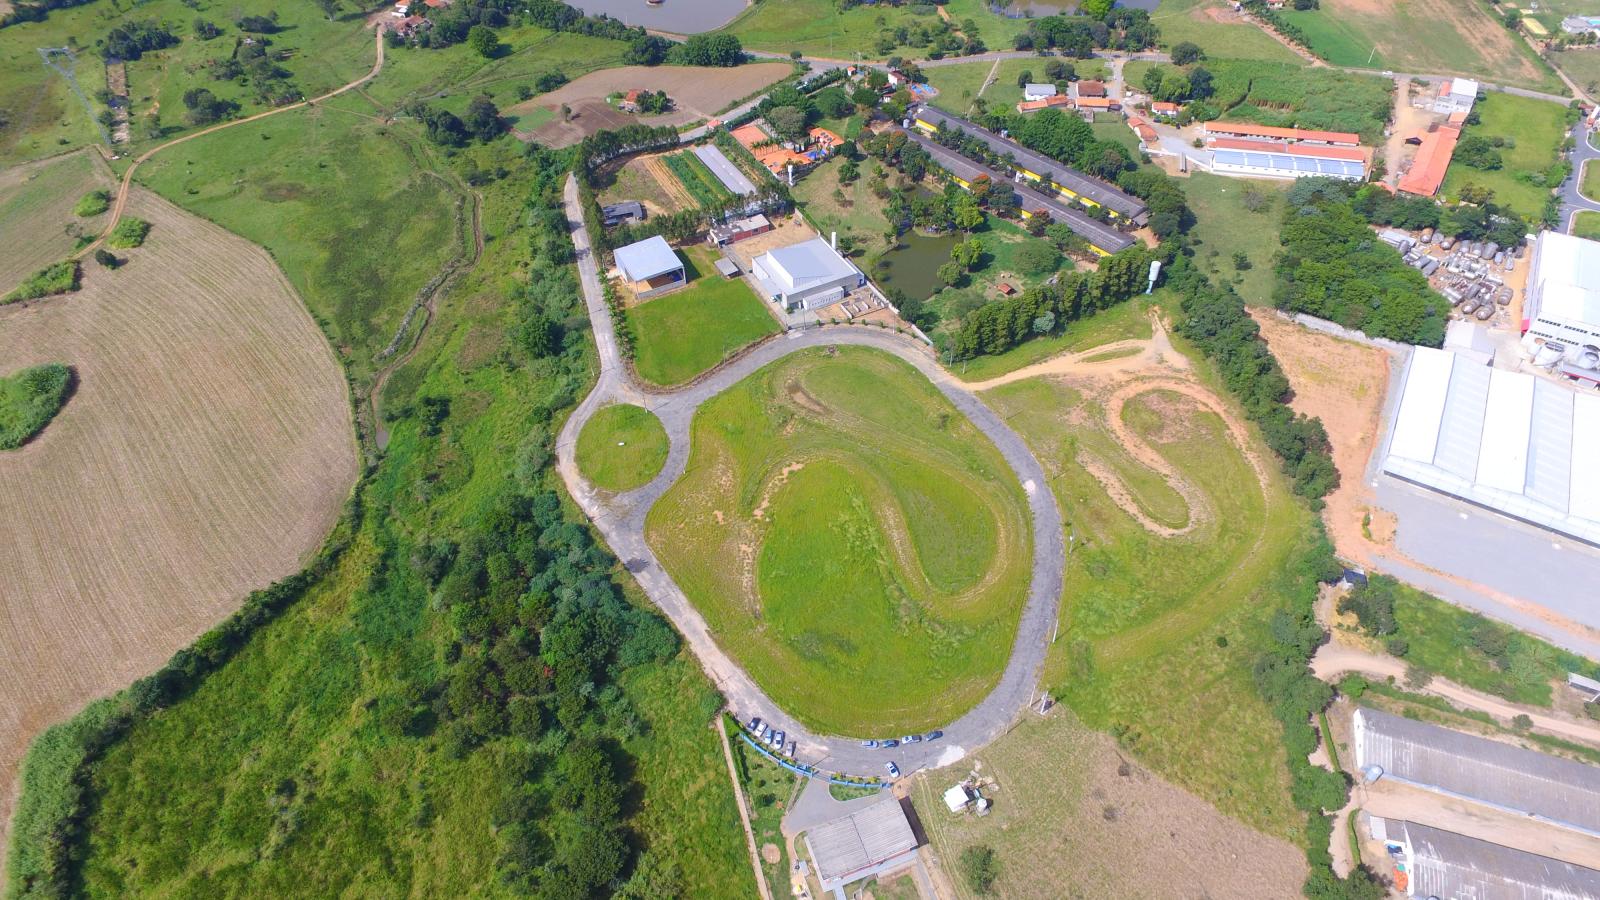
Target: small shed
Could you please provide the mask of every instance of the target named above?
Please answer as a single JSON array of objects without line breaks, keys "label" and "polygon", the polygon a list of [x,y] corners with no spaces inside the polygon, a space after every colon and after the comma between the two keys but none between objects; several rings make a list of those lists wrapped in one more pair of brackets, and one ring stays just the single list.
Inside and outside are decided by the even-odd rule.
[{"label": "small shed", "polygon": [[740,270],[738,266],[731,260],[726,257],[719,257],[714,264],[715,267],[720,274],[727,278],[735,278],[739,276]]},{"label": "small shed", "polygon": [[644,221],[646,217],[645,209],[640,201],[624,201],[619,203],[603,206],[601,210],[604,225],[609,227],[629,221]]},{"label": "small shed", "polygon": [[971,802],[971,797],[965,785],[957,784],[946,791],[943,796],[944,800],[950,812],[955,813],[964,811]]},{"label": "small shed", "polygon": [[1007,297],[1011,297],[1017,293],[1016,288],[1007,282],[1000,282],[996,287],[997,292],[1001,295]]},{"label": "small shed", "polygon": [[1585,703],[1592,703],[1600,701],[1600,681],[1577,673],[1568,673],[1567,682],[1570,687],[1586,695]]}]

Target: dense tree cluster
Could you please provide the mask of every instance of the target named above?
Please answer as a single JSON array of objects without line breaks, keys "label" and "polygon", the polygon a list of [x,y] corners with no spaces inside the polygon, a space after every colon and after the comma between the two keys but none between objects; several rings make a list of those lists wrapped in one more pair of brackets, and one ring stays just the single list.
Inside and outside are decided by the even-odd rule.
[{"label": "dense tree cluster", "polygon": [[1379,240],[1353,205],[1354,186],[1339,180],[1316,178],[1299,180],[1289,191],[1280,235],[1284,249],[1275,267],[1279,279],[1273,296],[1279,307],[1328,319],[1374,336],[1427,346],[1442,345],[1448,302],[1431,290],[1424,275],[1404,263],[1396,250]]},{"label": "dense tree cluster", "polygon": [[727,34],[697,34],[672,49],[667,57],[670,62],[681,65],[719,67],[731,67],[739,65],[745,61],[745,54],[737,37]]},{"label": "dense tree cluster", "polygon": [[144,53],[164,49],[178,44],[179,40],[164,24],[147,21],[130,21],[114,27],[107,35],[100,49],[104,58],[131,61],[140,59]]},{"label": "dense tree cluster", "polygon": [[423,123],[426,135],[432,142],[449,147],[462,147],[473,141],[488,142],[506,132],[509,126],[490,97],[480,94],[470,102],[464,116],[459,117],[448,111],[419,102],[409,106],[409,112]]},{"label": "dense tree cluster", "polygon": [[1126,170],[1117,177],[1117,184],[1121,189],[1144,200],[1149,210],[1149,227],[1162,240],[1187,231],[1194,223],[1194,216],[1187,204],[1187,199],[1177,180],[1156,168]]},{"label": "dense tree cluster", "polygon": [[1184,257],[1179,257],[1168,270],[1168,282],[1179,291],[1186,317],[1179,331],[1215,362],[1229,390],[1238,398],[1246,415],[1260,426],[1264,439],[1278,456],[1297,493],[1313,501],[1314,505],[1338,484],[1339,474],[1333,465],[1328,437],[1320,420],[1297,414],[1287,405],[1291,395],[1290,384],[1259,333],[1259,328],[1246,312],[1244,302],[1229,286],[1215,287]]},{"label": "dense tree cluster", "polygon": [[1080,6],[1079,11],[1086,14],[1072,16],[1058,15],[1032,19],[1028,28],[1014,38],[1014,47],[1020,50],[1055,49],[1070,57],[1089,58],[1096,50],[1139,51],[1154,47],[1159,39],[1159,31],[1146,11],[1128,8],[1114,8],[1105,0],[1089,0]]}]

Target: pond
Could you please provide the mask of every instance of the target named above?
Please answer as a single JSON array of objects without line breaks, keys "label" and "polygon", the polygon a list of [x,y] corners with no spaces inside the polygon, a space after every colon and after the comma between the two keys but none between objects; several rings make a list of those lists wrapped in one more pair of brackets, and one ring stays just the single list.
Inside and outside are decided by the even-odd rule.
[{"label": "pond", "polygon": [[568,0],[569,4],[587,14],[605,14],[630,25],[679,34],[693,34],[713,30],[726,24],[747,7],[747,0],[665,0],[659,5],[649,5],[643,0]]},{"label": "pond", "polygon": [[896,288],[913,298],[928,299],[942,287],[937,275],[937,268],[949,261],[951,250],[959,240],[956,234],[929,236],[912,231],[902,235],[900,246],[881,257],[871,276],[885,289]]}]

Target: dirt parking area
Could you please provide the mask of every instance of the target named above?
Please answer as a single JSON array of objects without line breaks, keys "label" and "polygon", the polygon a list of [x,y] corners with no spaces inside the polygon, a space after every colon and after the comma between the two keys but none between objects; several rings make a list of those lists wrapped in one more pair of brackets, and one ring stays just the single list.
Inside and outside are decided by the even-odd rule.
[{"label": "dirt parking area", "polygon": [[[995,849],[1001,873],[992,893],[1006,898],[1177,897],[1280,898],[1297,896],[1307,871],[1304,855],[1295,845],[1254,831],[1126,758],[1110,736],[1085,729],[1066,709],[1058,707],[1047,718],[1029,714],[1014,731],[961,764],[919,776],[911,796],[945,875],[951,876],[962,850],[981,843]],[[941,794],[973,771],[994,784],[981,792],[994,803],[989,816],[948,813]],[[954,885],[956,897],[970,896],[964,885]]]},{"label": "dirt parking area", "polygon": [[[517,130],[518,137],[553,147],[569,146],[598,131],[618,128],[631,123],[678,126],[712,118],[734,102],[786,77],[793,69],[788,63],[755,63],[738,67],[628,66],[601,70],[583,76],[554,91],[536,97],[505,110],[510,116],[548,116],[547,120],[527,130]],[[609,96],[635,89],[664,90],[676,106],[671,112],[659,115],[635,115],[621,112],[606,101]],[[563,120],[558,111],[564,103],[571,111],[571,118]]]}]

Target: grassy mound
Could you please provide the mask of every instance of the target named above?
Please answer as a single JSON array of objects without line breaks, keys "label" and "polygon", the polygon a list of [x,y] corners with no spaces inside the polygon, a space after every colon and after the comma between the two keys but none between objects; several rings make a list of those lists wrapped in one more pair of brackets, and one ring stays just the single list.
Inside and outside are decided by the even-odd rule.
[{"label": "grassy mound", "polygon": [[46,364],[25,369],[8,376],[0,377],[0,450],[15,449],[38,434],[53,418],[64,404],[71,389],[72,373],[67,366],[60,364]]},{"label": "grassy mound", "polygon": [[994,447],[914,369],[877,351],[847,348],[796,354],[766,368],[704,405],[695,420],[688,472],[650,512],[647,536],[664,564],[705,616],[718,640],[781,706],[817,728],[841,733],[876,734],[934,727],[966,711],[993,686],[1008,657],[1031,572],[1031,536],[1021,487]]},{"label": "grassy mound", "polygon": [[668,453],[668,438],[660,422],[650,411],[634,405],[619,404],[602,408],[586,423],[579,436],[577,448],[577,463],[585,478],[605,490],[623,491],[645,485],[660,472]]},{"label": "grassy mound", "polygon": [[110,192],[105,190],[94,190],[84,195],[74,207],[74,215],[81,217],[91,217],[103,214],[110,206]]}]

